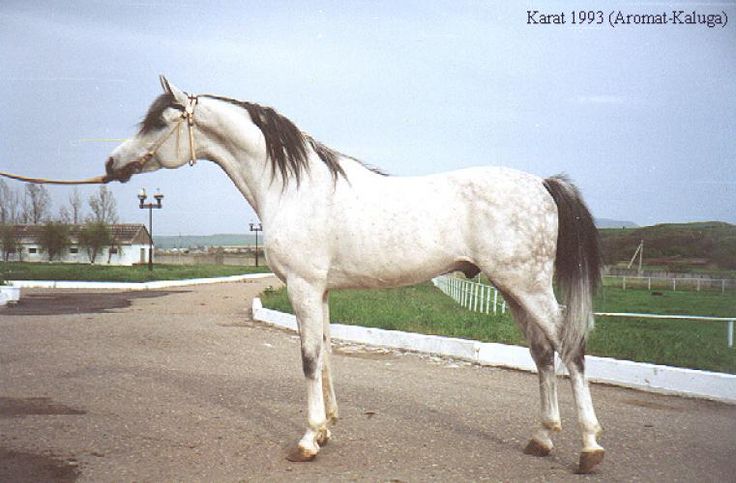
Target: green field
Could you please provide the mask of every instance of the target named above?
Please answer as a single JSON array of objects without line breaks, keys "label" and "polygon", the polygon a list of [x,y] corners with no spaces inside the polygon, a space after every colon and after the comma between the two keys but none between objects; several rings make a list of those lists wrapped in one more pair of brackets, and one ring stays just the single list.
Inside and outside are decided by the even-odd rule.
[{"label": "green field", "polygon": [[[420,285],[396,289],[331,292],[331,320],[340,323],[466,338],[482,341],[526,345],[520,332],[508,314],[494,316],[471,312],[462,308],[428,282]],[[726,322],[703,322],[597,317],[596,328],[589,338],[588,353],[615,358],[732,373],[736,373],[736,349],[726,347]],[[736,317],[736,297],[709,292],[664,292],[660,295],[653,295],[646,291],[604,287],[595,301],[595,310],[599,312],[628,312]],[[264,306],[278,310],[292,312],[284,289],[265,293],[263,297]]]},{"label": "green field", "polygon": [[657,266],[652,268],[677,272],[707,272],[712,274],[714,278],[731,277],[736,269],[736,225],[716,221],[708,222],[669,224],[661,224],[647,227],[607,229],[600,230],[603,254],[607,265],[613,265],[630,260],[640,242],[644,240],[644,264],[648,266],[650,261],[659,259]]},{"label": "green field", "polygon": [[153,271],[149,271],[147,265],[125,266],[92,265],[84,264],[41,263],[4,262],[0,264],[0,280],[53,280],[135,282],[142,282],[158,280],[172,280],[217,277],[269,271],[268,267],[253,267],[214,265],[154,265]]}]

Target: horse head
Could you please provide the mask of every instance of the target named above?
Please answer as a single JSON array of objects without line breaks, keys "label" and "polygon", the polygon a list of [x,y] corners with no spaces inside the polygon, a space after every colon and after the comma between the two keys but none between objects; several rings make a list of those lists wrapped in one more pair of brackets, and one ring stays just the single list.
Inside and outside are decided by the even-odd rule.
[{"label": "horse head", "polygon": [[163,168],[177,168],[188,162],[192,165],[196,160],[196,148],[194,140],[194,109],[197,103],[197,97],[188,95],[168,82],[164,76],[160,76],[163,93],[152,103],[135,136],[118,146],[110,155],[105,165],[107,181],[127,182],[134,174],[153,171]]}]

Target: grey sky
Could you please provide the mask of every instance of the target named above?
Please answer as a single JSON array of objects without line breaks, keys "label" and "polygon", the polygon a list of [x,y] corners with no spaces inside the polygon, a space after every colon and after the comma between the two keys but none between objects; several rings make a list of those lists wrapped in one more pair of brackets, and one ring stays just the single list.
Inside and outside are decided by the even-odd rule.
[{"label": "grey sky", "polygon": [[[190,92],[219,94],[273,106],[323,143],[397,175],[417,175],[483,164],[506,165],[545,176],[565,171],[578,183],[595,215],[647,224],[671,221],[723,220],[736,224],[736,3],[728,2],[675,3],[431,1],[407,2],[294,1],[74,1],[44,2],[4,0],[0,5],[0,107],[0,169],[32,176],[78,178],[102,174],[104,161],[116,144],[89,140],[132,136],[149,103],[160,93],[157,75],[164,72],[174,84]],[[112,184],[123,221],[142,222],[148,218],[137,207],[136,191],[141,187],[163,190],[165,209],[155,215],[155,231],[160,234],[203,234],[245,231],[254,213],[218,167],[202,161],[195,166],[134,177],[127,185]],[[728,14],[726,28],[687,25],[571,26],[569,12],[578,8],[641,14],[677,10]],[[567,13],[567,25],[527,25],[527,9]],[[50,187],[57,210],[71,189]],[[84,187],[85,198],[93,188]]]}]

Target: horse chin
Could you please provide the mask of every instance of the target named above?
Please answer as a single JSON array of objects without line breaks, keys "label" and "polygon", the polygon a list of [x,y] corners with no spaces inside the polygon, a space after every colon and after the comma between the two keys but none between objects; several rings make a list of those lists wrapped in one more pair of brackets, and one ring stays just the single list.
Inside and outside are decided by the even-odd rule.
[{"label": "horse chin", "polygon": [[127,183],[132,177],[132,172],[128,172],[121,174],[117,175],[114,179],[115,179],[121,183]]}]

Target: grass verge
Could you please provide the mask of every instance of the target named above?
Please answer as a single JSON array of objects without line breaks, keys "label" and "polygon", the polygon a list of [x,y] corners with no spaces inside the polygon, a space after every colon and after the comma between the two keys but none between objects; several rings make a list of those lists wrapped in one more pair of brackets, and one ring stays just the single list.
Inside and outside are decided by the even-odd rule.
[{"label": "grass verge", "polygon": [[[491,342],[526,345],[524,338],[509,314],[495,316],[470,312],[462,308],[429,283],[395,289],[372,290],[334,291],[330,294],[331,320],[340,323],[455,337]],[[728,348],[726,342],[726,323],[598,317],[595,329],[589,338],[588,353],[607,357],[731,373],[736,373],[736,348]],[[595,310],[601,312],[628,312],[736,317],[736,301],[733,296],[699,292],[667,292],[660,295],[653,295],[646,291],[604,287],[595,301]],[[293,313],[284,289],[263,293],[264,306],[277,310]]]},{"label": "grass verge", "polygon": [[0,264],[0,279],[15,280],[44,280],[130,282],[143,282],[159,280],[175,280],[197,278],[206,278],[265,272],[269,271],[269,267],[256,267],[213,265],[154,265],[153,271],[149,271],[147,265],[125,266],[117,266],[76,264],[28,263],[8,262]]}]

